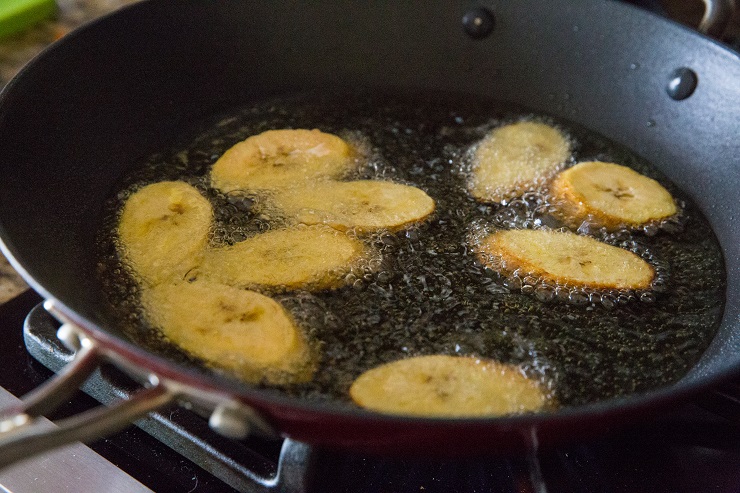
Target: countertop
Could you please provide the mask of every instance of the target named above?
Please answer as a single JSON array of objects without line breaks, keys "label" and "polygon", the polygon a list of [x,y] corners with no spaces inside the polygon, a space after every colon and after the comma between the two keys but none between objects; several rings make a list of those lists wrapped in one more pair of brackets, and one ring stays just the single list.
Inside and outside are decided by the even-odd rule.
[{"label": "countertop", "polygon": [[[123,6],[134,3],[140,0],[57,0],[58,9],[55,17],[30,28],[26,31],[11,37],[0,40],[0,89],[4,86],[25,64],[47,46],[62,37],[75,28],[91,20],[111,12]],[[28,288],[26,284],[12,268],[4,257],[0,254],[0,304],[11,299]]]}]

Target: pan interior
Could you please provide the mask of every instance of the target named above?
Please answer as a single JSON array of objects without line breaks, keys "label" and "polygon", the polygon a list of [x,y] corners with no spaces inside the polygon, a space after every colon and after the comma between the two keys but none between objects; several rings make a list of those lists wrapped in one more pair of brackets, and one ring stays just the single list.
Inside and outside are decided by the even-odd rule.
[{"label": "pan interior", "polygon": [[[320,292],[296,291],[274,297],[287,308],[320,352],[320,366],[312,382],[280,387],[287,394],[315,400],[333,400],[349,406],[347,388],[360,373],[381,364],[413,356],[433,354],[470,355],[520,365],[528,375],[542,382],[560,405],[574,406],[658,388],[679,381],[698,360],[718,328],[724,304],[725,282],[721,249],[706,219],[687,196],[653,166],[629,150],[571,122],[546,117],[515,106],[466,95],[432,92],[426,94],[354,92],[285,97],[248,105],[208,119],[184,135],[176,145],[151,157],[119,183],[108,201],[98,244],[98,274],[115,326],[122,328],[133,341],[184,364],[199,366],[199,362],[165,342],[140,312],[137,286],[118,256],[115,233],[120,210],[127,197],[142,184],[179,179],[195,185],[212,203],[216,213],[213,244],[232,244],[282,225],[280,215],[269,209],[269,199],[259,194],[223,194],[209,186],[210,165],[230,147],[248,136],[276,128],[316,128],[339,135],[363,149],[368,159],[350,179],[380,179],[418,186],[436,201],[436,211],[429,221],[401,232],[376,234],[363,239],[378,255],[378,268],[364,277],[351,274],[341,289]],[[510,281],[481,265],[470,245],[475,236],[494,229],[557,229],[565,226],[541,209],[548,206],[546,189],[538,189],[506,205],[483,204],[472,199],[466,189],[470,163],[470,149],[494,127],[522,120],[544,121],[558,126],[573,142],[573,162],[597,160],[624,164],[662,182],[683,206],[681,226],[645,232],[606,232],[593,229],[590,234],[608,243],[636,251],[656,269],[662,285],[643,295],[617,292],[575,291],[547,303],[512,286]]]},{"label": "pan interior", "polygon": [[[740,267],[740,224],[737,220],[737,191],[740,187],[736,112],[740,104],[740,65],[738,55],[688,30],[617,2],[490,2],[497,25],[487,39],[471,40],[459,26],[470,4],[453,2],[443,9],[434,3],[360,4],[310,1],[297,9],[293,2],[258,2],[223,0],[218,2],[149,0],[66,37],[31,64],[0,94],[0,235],[5,247],[38,290],[61,301],[98,332],[115,340],[123,336],[102,297],[95,270],[94,245],[100,226],[101,208],[123,176],[147,156],[166,148],[194,122],[218,111],[298,89],[391,85],[460,91],[525,105],[537,111],[575,121],[632,149],[649,160],[692,199],[711,222],[725,257],[728,290],[723,322],[712,343],[692,371],[676,385],[688,388],[740,369]],[[678,66],[695,69],[700,82],[694,95],[677,103],[665,94],[666,80]],[[173,374],[181,369],[174,364],[168,368]]]}]

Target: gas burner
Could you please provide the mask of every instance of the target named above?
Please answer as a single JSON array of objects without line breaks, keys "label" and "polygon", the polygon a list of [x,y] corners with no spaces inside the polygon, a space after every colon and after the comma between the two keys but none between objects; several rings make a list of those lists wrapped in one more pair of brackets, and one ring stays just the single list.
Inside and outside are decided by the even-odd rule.
[{"label": "gas burner", "polygon": [[[574,443],[526,457],[479,456],[464,459],[386,458],[341,451],[324,450],[290,440],[280,442],[258,439],[234,440],[221,437],[208,427],[207,418],[192,410],[174,407],[135,423],[139,426],[92,444],[92,448],[145,485],[157,491],[224,492],[228,491],[321,493],[434,492],[596,492],[624,493],[637,491],[674,492],[716,491],[721,493],[740,492],[740,380],[719,387],[657,419],[602,438],[583,443]],[[5,368],[0,384],[16,395],[24,394],[51,374],[25,352],[55,372],[72,358],[55,336],[58,324],[38,305],[40,298],[31,290],[0,307],[0,325],[6,329],[7,342],[1,348]],[[138,385],[113,367],[103,367],[82,388],[90,397],[81,393],[62,413],[78,412],[99,402],[108,403],[135,392]],[[22,325],[25,341],[19,340]]]}]

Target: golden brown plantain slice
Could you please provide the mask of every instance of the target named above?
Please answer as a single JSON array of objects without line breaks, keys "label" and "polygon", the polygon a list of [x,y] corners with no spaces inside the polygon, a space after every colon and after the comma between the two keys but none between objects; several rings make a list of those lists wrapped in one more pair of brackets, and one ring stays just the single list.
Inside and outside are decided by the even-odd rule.
[{"label": "golden brown plantain slice", "polygon": [[484,202],[498,202],[516,197],[528,189],[541,186],[564,166],[571,153],[569,141],[560,131],[546,124],[534,122],[519,122],[494,129],[488,136],[479,143],[473,157],[473,166],[468,188],[473,197]]},{"label": "golden brown plantain slice", "polygon": [[[548,230],[503,230],[494,233],[485,238],[479,246],[478,251],[481,262],[497,270],[502,270],[509,273],[517,270],[524,275],[536,276],[549,283],[600,289],[629,289],[640,290],[649,288],[655,274],[654,269],[639,256],[629,251],[603,243],[592,238],[568,232],[559,232]],[[494,258],[499,262],[492,262]]]},{"label": "golden brown plantain slice", "polygon": [[289,315],[279,303],[258,293],[202,280],[198,280],[191,283],[162,284],[142,290],[141,301],[148,320],[162,331],[168,340],[185,351],[205,361],[209,366],[226,370],[247,381],[254,382],[286,383],[310,380],[314,367],[309,347],[301,331],[297,328]]},{"label": "golden brown plantain slice", "polygon": [[148,283],[154,284],[175,279],[182,279],[187,272],[198,264],[203,251],[206,247],[213,217],[213,212],[209,201],[190,185],[183,182],[161,182],[146,186],[129,197],[121,214],[118,231],[123,257],[128,260],[137,274]]},{"label": "golden brown plantain slice", "polygon": [[361,180],[346,182],[327,181],[294,188],[288,188],[277,192],[273,198],[274,202],[286,215],[303,224],[324,224],[343,231],[353,229],[359,232],[370,232],[382,229],[398,230],[408,225],[421,221],[434,211],[435,203],[425,192],[418,188],[385,181]]},{"label": "golden brown plantain slice", "polygon": [[350,388],[350,397],[360,406],[383,413],[447,417],[494,416],[540,410],[548,404],[548,397],[539,384],[523,375],[518,367],[493,361],[467,357],[432,355],[400,360],[371,369],[358,377]]},{"label": "golden brown plantain slice", "polygon": [[609,229],[617,229],[621,227],[635,227],[666,218],[678,212],[674,199],[668,191],[656,181],[638,173],[628,167],[606,162],[583,162],[560,173],[550,185],[550,190],[554,203],[568,223],[575,226],[586,220]]},{"label": "golden brown plantain slice", "polygon": [[353,148],[339,137],[316,130],[298,129],[294,130],[272,130],[250,137],[227,150],[214,164],[211,173],[212,186],[224,192],[254,189],[272,189],[316,179],[340,178],[352,169],[355,164]]},{"label": "golden brown plantain slice", "polygon": [[359,241],[326,226],[315,226],[271,231],[250,238],[234,245],[210,250],[206,253],[204,261],[197,274],[227,284],[243,287],[268,286],[279,290],[303,288],[318,290],[338,287],[347,273],[362,259],[366,252],[364,245]]}]

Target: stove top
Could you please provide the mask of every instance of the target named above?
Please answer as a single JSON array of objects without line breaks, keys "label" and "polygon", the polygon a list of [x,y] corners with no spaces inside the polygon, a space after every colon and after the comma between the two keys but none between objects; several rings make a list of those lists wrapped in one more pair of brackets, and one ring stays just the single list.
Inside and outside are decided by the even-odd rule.
[{"label": "stove top", "polygon": [[[207,419],[191,411],[175,407],[153,415],[122,432],[90,444],[90,448],[102,457],[96,468],[115,471],[124,479],[104,479],[109,486],[131,478],[129,485],[115,491],[131,491],[134,483],[143,490],[178,492],[283,492],[320,493],[491,492],[543,493],[564,492],[740,492],[740,378],[698,397],[661,417],[593,441],[570,444],[529,457],[477,457],[461,460],[380,458],[314,448],[294,441],[277,442],[255,439],[237,441],[221,437],[208,428]],[[54,338],[57,325],[38,304],[42,301],[33,291],[28,291],[0,306],[0,322],[5,340],[0,349],[3,370],[0,374],[0,386],[17,397],[24,394],[51,376],[51,370],[63,366],[70,356]],[[77,396],[49,418],[58,419],[115,399],[134,390],[136,385],[113,368],[103,367]],[[10,469],[0,472],[0,492],[8,481]],[[32,491],[28,489],[5,488],[11,491]]]}]

